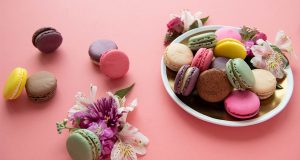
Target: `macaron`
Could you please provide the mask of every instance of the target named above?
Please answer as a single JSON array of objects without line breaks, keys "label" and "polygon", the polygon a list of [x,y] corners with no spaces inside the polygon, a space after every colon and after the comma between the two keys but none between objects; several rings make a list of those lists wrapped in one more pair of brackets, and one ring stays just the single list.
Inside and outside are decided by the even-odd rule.
[{"label": "macaron", "polygon": [[194,88],[198,78],[200,72],[198,68],[196,67],[192,67],[189,65],[183,65],[179,70],[176,76],[174,84],[174,90],[176,94],[180,94],[184,96],[186,96],[190,95]]},{"label": "macaron", "polygon": [[33,34],[32,41],[33,45],[43,53],[50,53],[55,51],[61,44],[63,40],[61,33],[59,32],[55,29],[51,27],[44,27],[39,29]]},{"label": "macaron", "polygon": [[67,150],[72,159],[73,160],[98,160],[101,153],[102,147],[101,149],[101,144],[97,135],[94,133],[86,129],[79,129],[74,131],[68,136],[66,144]]},{"label": "macaron", "polygon": [[192,62],[193,58],[193,54],[189,47],[186,46],[186,45],[179,43],[172,43],[165,49],[164,58],[164,62],[166,66],[170,69],[174,71],[178,71],[182,66],[188,64],[189,66]]},{"label": "macaron", "polygon": [[226,76],[225,72],[221,70],[213,68],[205,71],[201,73],[198,79],[197,86],[198,95],[204,100],[208,102],[219,102],[225,99],[232,90],[233,89],[231,85]]},{"label": "macaron", "polygon": [[276,86],[277,82],[275,76],[270,72],[266,70],[260,69],[256,69],[252,70],[255,79],[255,83],[254,85],[250,90],[258,95],[261,100],[267,99],[268,98],[273,95],[276,89]]},{"label": "macaron", "polygon": [[103,54],[101,56],[99,64],[101,72],[103,73],[107,76],[112,79],[117,79],[122,77],[128,72],[130,63],[129,60],[128,56],[123,52],[119,50],[114,49],[109,51],[108,51]]},{"label": "macaron", "polygon": [[247,55],[246,49],[244,45],[239,41],[235,39],[230,38],[226,38],[217,42],[217,43],[214,49],[214,56],[217,57],[224,57],[233,59],[234,58],[238,58],[245,59],[245,58]]},{"label": "macaron", "polygon": [[226,27],[222,27],[224,28],[221,28],[217,30],[216,31],[215,33],[218,41],[219,41],[225,38],[230,38],[235,39],[239,41],[243,41],[242,40],[241,36],[238,30],[233,28]]},{"label": "macaron", "polygon": [[188,45],[191,50],[196,51],[200,48],[213,48],[216,44],[217,43],[216,36],[214,32],[210,32],[202,34],[201,34],[194,36],[190,37],[188,40]]},{"label": "macaron", "polygon": [[251,118],[258,114],[260,107],[260,101],[257,95],[254,93],[248,90],[242,91],[235,90],[225,99],[224,104],[226,111],[232,116],[241,119],[246,119]]},{"label": "macaron", "polygon": [[93,42],[90,46],[88,51],[90,58],[95,64],[99,65],[99,63],[101,55],[108,51],[115,49],[119,49],[118,48],[115,42],[110,40],[105,39],[101,39]]},{"label": "macaron", "polygon": [[213,68],[219,69],[225,71],[226,69],[226,64],[229,60],[228,58],[222,57],[216,57],[212,62],[210,67]]},{"label": "macaron", "polygon": [[208,69],[212,61],[213,57],[213,53],[211,49],[204,48],[200,48],[195,55],[192,61],[192,62],[191,66],[195,66],[195,67],[199,68],[200,72],[202,72]]},{"label": "macaron", "polygon": [[32,100],[36,102],[40,102],[48,100],[52,98],[55,94],[57,86],[57,81],[56,77],[52,73],[45,71],[40,71],[33,74],[29,77],[28,78],[25,86],[27,94],[28,97]]},{"label": "macaron", "polygon": [[20,95],[22,91],[23,90],[26,83],[27,77],[27,70],[24,68],[18,67],[14,69],[13,70],[9,75],[5,83],[3,90],[3,95],[4,99],[9,100],[17,99]]},{"label": "macaron", "polygon": [[255,84],[255,79],[252,71],[248,65],[244,60],[240,58],[235,58],[237,59],[230,59],[226,64],[226,73],[229,80],[233,87],[239,90],[243,90],[245,89],[252,88]]}]

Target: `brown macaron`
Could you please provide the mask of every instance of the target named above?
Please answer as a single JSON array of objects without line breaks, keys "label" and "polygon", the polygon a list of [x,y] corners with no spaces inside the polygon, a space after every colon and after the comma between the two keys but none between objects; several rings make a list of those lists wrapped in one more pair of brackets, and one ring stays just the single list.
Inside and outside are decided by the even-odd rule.
[{"label": "brown macaron", "polygon": [[197,90],[200,97],[204,100],[208,102],[219,102],[225,99],[232,90],[233,89],[227,77],[225,72],[221,70],[213,68],[205,71],[201,73],[198,79],[197,86]]},{"label": "brown macaron", "polygon": [[28,97],[32,100],[36,102],[40,102],[48,100],[52,98],[55,94],[55,93],[57,86],[57,81],[56,77],[52,73],[45,71],[41,71],[36,73],[35,73],[28,78],[25,86]]}]

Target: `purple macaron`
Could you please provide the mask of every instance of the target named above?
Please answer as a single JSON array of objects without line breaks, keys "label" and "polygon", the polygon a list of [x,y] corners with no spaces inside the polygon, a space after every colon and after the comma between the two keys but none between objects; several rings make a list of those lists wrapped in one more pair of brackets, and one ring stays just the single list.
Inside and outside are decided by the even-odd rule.
[{"label": "purple macaron", "polygon": [[217,57],[212,61],[211,66],[211,68],[214,68],[219,69],[225,71],[226,69],[226,63],[227,63],[229,59],[224,57]]},{"label": "purple macaron", "polygon": [[174,86],[174,90],[176,94],[180,94],[184,96],[187,96],[191,94],[195,86],[200,73],[199,69],[196,67],[192,67],[189,65],[183,65],[179,70],[176,76]]},{"label": "purple macaron", "polygon": [[33,34],[32,41],[33,45],[43,53],[50,53],[55,51],[61,44],[63,40],[61,33],[59,32],[55,29],[51,27],[44,27],[39,29]]},{"label": "purple macaron", "polygon": [[89,48],[89,50],[88,52],[91,59],[94,63],[98,65],[100,60],[101,55],[104,54],[104,53],[114,49],[118,49],[118,48],[115,42],[111,41],[112,40],[100,39],[102,40],[97,40],[92,43]]}]

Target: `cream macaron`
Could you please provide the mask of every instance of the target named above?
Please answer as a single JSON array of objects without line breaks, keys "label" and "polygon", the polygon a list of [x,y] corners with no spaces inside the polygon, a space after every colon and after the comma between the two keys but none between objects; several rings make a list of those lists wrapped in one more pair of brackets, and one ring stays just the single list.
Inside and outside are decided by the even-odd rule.
[{"label": "cream macaron", "polygon": [[193,54],[190,48],[187,46],[183,44],[179,43],[171,43],[166,49],[164,55],[164,62],[166,66],[170,69],[174,71],[178,71],[183,65],[190,65],[193,59]]},{"label": "cream macaron", "polygon": [[276,89],[276,84],[277,82],[275,76],[270,72],[266,70],[260,69],[255,69],[253,70],[252,71],[255,79],[255,83],[254,85],[250,90],[257,94],[261,100],[267,99],[267,98],[271,97],[274,93]]}]

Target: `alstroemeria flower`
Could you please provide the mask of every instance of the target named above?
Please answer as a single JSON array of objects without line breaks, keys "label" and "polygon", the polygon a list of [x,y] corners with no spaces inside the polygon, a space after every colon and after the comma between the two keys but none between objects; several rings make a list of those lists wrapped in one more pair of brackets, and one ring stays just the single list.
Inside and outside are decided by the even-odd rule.
[{"label": "alstroemeria flower", "polygon": [[277,78],[283,78],[285,74],[284,68],[286,67],[285,60],[284,62],[283,55],[280,54],[282,53],[275,52],[271,46],[272,45],[268,42],[261,39],[260,38],[257,42],[257,45],[253,45],[251,48],[252,53],[253,51],[254,56],[251,60],[251,63],[257,68],[265,69],[269,71]]},{"label": "alstroemeria flower", "polygon": [[198,22],[198,27],[203,26],[201,19],[202,12],[199,11],[194,14],[194,15],[188,10],[182,10],[181,13],[181,15],[176,15],[172,14],[171,16],[172,20],[174,17],[179,17],[184,24],[184,31],[188,31],[190,26],[196,21]]},{"label": "alstroemeria flower", "polygon": [[89,97],[83,96],[85,95],[81,92],[77,92],[77,94],[75,96],[75,104],[69,109],[68,114],[68,118],[71,120],[73,120],[74,117],[73,116],[76,112],[83,111],[87,110],[87,106],[92,103],[95,99],[97,91],[97,86],[91,84],[90,87],[90,95]]},{"label": "alstroemeria flower", "polygon": [[141,155],[145,155],[146,153],[146,147],[149,143],[149,139],[141,133],[139,132],[137,128],[134,127],[128,123],[126,123],[123,128],[117,135],[118,139],[119,139],[115,144],[112,150],[111,155],[111,160],[137,160],[137,154]]},{"label": "alstroemeria flower", "polygon": [[170,21],[169,21],[167,25],[168,29],[168,32],[173,32],[182,33],[184,29],[184,24],[179,17],[176,17],[174,18]]},{"label": "alstroemeria flower", "polygon": [[294,56],[295,59],[296,57],[295,53],[294,55],[293,52],[292,42],[291,40],[285,33],[284,31],[281,31],[277,32],[275,39],[275,43],[274,44],[286,55]]}]

